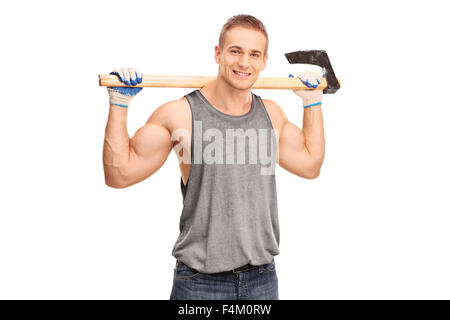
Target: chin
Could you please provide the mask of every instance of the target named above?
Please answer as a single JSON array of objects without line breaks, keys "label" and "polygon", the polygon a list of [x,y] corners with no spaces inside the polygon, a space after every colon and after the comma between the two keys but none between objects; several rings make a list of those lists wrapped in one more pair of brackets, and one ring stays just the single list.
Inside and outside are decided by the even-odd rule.
[{"label": "chin", "polygon": [[234,79],[230,79],[229,84],[233,87],[240,90],[247,90],[251,88],[255,82],[256,81],[252,81],[249,79],[245,81],[239,80],[232,78]]}]

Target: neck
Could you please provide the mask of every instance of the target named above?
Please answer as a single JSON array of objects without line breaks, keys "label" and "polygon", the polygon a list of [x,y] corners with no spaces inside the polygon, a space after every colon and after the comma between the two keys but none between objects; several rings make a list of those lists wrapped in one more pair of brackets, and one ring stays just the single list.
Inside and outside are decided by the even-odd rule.
[{"label": "neck", "polygon": [[252,99],[251,88],[245,89],[238,89],[231,86],[227,83],[218,78],[210,82],[200,89],[201,93],[206,97],[211,104],[218,109],[223,112],[232,115],[241,115],[246,113],[251,109]]}]

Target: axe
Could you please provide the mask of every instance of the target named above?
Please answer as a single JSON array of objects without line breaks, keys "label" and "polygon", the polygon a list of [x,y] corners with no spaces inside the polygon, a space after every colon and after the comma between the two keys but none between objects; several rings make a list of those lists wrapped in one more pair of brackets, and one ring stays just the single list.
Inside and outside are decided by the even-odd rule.
[{"label": "axe", "polygon": [[[256,89],[279,89],[302,90],[308,90],[321,89],[325,93],[335,93],[340,87],[340,83],[335,75],[326,51],[322,50],[310,50],[306,51],[297,51],[284,54],[290,64],[313,64],[321,67],[324,73],[317,88],[311,88],[303,84],[300,79],[296,77],[292,78],[274,78],[268,77],[258,78],[251,88]],[[155,87],[178,88],[202,88],[206,83],[215,79],[215,77],[199,76],[166,76],[144,75],[141,83],[134,86],[123,84],[117,75],[103,74],[99,74],[99,85],[109,87],[117,86],[118,87]]]}]

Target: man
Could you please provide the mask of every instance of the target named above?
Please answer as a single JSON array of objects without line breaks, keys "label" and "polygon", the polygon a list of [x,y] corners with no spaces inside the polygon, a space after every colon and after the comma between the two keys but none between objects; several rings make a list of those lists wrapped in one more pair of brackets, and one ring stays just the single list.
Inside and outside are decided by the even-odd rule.
[{"label": "man", "polygon": [[[149,177],[163,165],[172,148],[179,159],[183,208],[180,220],[180,234],[171,253],[177,259],[175,268],[171,299],[278,299],[278,279],[276,274],[274,256],[279,254],[279,230],[274,166],[276,161],[283,168],[300,177],[312,179],[318,176],[324,157],[325,142],[321,109],[322,91],[317,89],[293,91],[304,100],[303,130],[290,123],[279,105],[252,93],[251,89],[267,62],[268,37],[263,23],[250,15],[238,15],[229,19],[222,29],[218,46],[215,46],[215,59],[219,66],[217,78],[198,90],[194,90],[180,99],[168,102],[156,109],[145,124],[130,140],[126,128],[127,107],[132,99],[142,88],[108,88],[110,99],[110,110],[105,136],[103,159],[106,185],[116,188],[128,187]],[[142,82],[142,73],[135,68],[114,70],[123,82],[133,85]],[[302,72],[297,76],[310,87],[317,87],[320,76],[311,72]]]}]

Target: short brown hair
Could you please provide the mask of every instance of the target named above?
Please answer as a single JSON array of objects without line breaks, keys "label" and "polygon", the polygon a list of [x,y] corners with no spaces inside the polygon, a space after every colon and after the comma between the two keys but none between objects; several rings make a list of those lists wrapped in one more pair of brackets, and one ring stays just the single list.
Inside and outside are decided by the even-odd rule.
[{"label": "short brown hair", "polygon": [[268,55],[267,54],[268,48],[268,43],[269,41],[267,32],[263,23],[258,19],[253,16],[249,15],[239,14],[241,15],[236,15],[228,19],[226,23],[224,24],[220,33],[219,40],[219,47],[222,51],[224,45],[226,32],[232,28],[237,27],[244,27],[252,29],[259,31],[263,33],[266,39],[266,43],[264,52],[264,56]]}]

